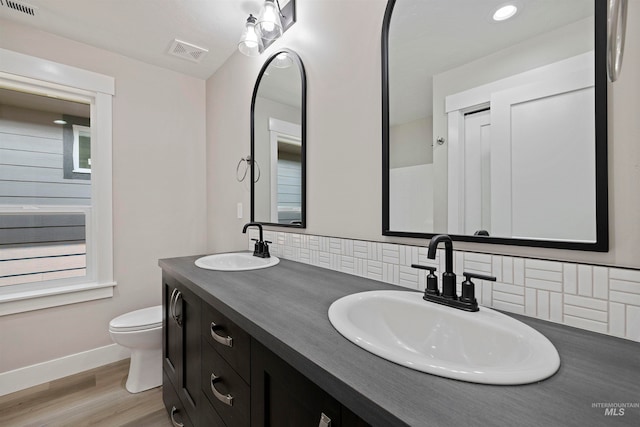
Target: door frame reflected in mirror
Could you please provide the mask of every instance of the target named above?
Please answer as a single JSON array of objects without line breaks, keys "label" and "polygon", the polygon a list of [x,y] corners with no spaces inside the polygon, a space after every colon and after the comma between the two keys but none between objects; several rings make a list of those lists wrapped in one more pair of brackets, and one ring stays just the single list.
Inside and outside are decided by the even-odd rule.
[{"label": "door frame reflected in mirror", "polygon": [[[608,251],[609,242],[608,231],[608,183],[607,160],[607,73],[606,51],[607,33],[607,7],[606,2],[595,1],[595,38],[594,42],[595,62],[595,178],[595,210],[596,222],[595,241],[591,242],[500,237],[488,236],[451,234],[452,240],[481,243],[578,250],[604,252]],[[390,226],[390,98],[389,89],[389,34],[392,15],[396,0],[388,0],[382,28],[381,46],[382,54],[382,183],[382,235],[389,236],[429,239],[438,234],[446,233],[446,230],[435,230],[431,233],[392,230]]]},{"label": "door frame reflected in mirror", "polygon": [[[300,228],[306,228],[306,73],[301,59],[295,51],[287,48],[281,48],[273,53],[264,63],[258,75],[253,91],[251,105],[251,124],[250,128],[251,148],[251,167],[250,171],[251,179],[251,222],[258,222],[262,224],[270,226]],[[255,111],[256,101],[260,84],[269,66],[277,57],[283,53],[289,56],[295,66],[297,66],[300,73],[301,93],[301,98],[300,137],[301,143],[300,147],[301,165],[301,199],[300,203],[301,213],[299,223],[286,224],[270,221],[262,221],[256,218],[256,182],[255,177],[257,173],[255,169],[256,161],[256,146]],[[266,164],[263,168],[269,168]]]}]

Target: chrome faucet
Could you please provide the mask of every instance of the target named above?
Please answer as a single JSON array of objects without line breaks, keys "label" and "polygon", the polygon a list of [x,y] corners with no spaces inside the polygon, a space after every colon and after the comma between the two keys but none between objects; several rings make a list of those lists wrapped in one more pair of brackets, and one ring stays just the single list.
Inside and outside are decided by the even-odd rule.
[{"label": "chrome faucet", "polygon": [[466,272],[464,272],[465,279],[462,285],[462,293],[459,299],[456,292],[456,276],[453,270],[453,248],[452,239],[447,235],[436,235],[429,242],[427,257],[435,260],[437,248],[440,242],[444,242],[445,246],[445,271],[442,275],[442,292],[438,291],[437,278],[434,273],[437,268],[434,267],[412,264],[412,267],[422,269],[429,270],[425,292],[423,298],[424,300],[471,312],[480,311],[475,296],[474,284],[470,278],[476,278],[484,280],[495,281],[496,277]]},{"label": "chrome faucet", "polygon": [[264,258],[269,258],[270,256],[268,243],[273,243],[270,241],[263,241],[263,228],[261,223],[251,222],[244,225],[242,232],[245,233],[249,227],[257,227],[259,231],[259,239],[251,239],[255,242],[253,256]]}]

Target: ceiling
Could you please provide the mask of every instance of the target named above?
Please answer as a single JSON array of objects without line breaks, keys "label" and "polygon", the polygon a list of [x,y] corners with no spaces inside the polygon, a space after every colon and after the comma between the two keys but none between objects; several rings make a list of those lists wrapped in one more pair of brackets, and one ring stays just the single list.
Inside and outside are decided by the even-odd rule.
[{"label": "ceiling", "polygon": [[432,76],[454,68],[585,19],[593,18],[593,0],[512,0],[508,2],[519,5],[520,12],[513,18],[503,22],[496,23],[490,18],[498,6],[505,4],[507,0],[397,0],[393,11],[389,33],[389,60],[392,124],[405,123],[432,114]]},{"label": "ceiling", "polygon": [[[18,22],[48,32],[114,52],[151,64],[203,79],[210,77],[236,50],[238,41],[249,13],[258,15],[262,0],[24,0],[11,0],[34,8],[35,16],[9,8],[6,0],[0,0],[0,18]],[[208,50],[198,63],[169,54],[174,38]],[[289,2],[280,0],[281,7]]]}]

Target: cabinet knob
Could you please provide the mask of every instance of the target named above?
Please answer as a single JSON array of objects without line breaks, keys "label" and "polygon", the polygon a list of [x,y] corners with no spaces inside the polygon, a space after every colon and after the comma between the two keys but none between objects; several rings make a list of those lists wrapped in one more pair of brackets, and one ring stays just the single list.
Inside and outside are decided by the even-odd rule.
[{"label": "cabinet knob", "polygon": [[215,332],[215,329],[219,327],[218,326],[215,322],[211,322],[211,335],[214,340],[219,343],[226,346],[231,347],[233,346],[233,341],[232,337],[228,336],[225,337],[220,335]]}]

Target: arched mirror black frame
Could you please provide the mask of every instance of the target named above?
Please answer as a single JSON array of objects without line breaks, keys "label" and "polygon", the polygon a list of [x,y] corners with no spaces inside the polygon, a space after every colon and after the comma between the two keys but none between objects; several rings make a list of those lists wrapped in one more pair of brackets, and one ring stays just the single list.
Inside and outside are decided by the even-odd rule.
[{"label": "arched mirror black frame", "polygon": [[251,106],[251,160],[255,159],[255,109],[256,99],[261,82],[267,69],[273,60],[280,54],[285,53],[290,56],[300,73],[301,85],[301,192],[301,214],[300,223],[292,224],[286,224],[260,221],[255,219],[255,178],[256,174],[255,165],[256,161],[251,161],[251,221],[271,226],[301,228],[306,228],[306,73],[302,61],[297,53],[289,49],[284,48],[276,51],[266,60],[260,71],[253,90]]},{"label": "arched mirror black frame", "polygon": [[[453,240],[459,241],[494,244],[605,252],[609,249],[608,214],[607,132],[607,1],[594,0],[595,31],[594,35],[595,61],[595,109],[596,187],[596,241],[588,243],[573,241],[540,240],[467,235],[451,235]],[[382,235],[390,236],[429,239],[439,233],[430,233],[395,231],[390,229],[390,183],[390,138],[389,75],[389,32],[392,15],[396,0],[388,0],[383,23],[381,40],[382,54],[382,227]]]}]

